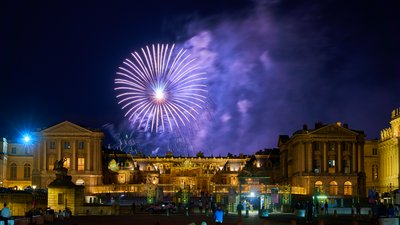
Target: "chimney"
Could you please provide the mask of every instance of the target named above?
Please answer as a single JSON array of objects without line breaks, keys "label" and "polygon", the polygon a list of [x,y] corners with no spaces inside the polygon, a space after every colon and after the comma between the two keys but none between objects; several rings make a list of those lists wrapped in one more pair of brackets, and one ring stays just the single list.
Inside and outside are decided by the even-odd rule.
[{"label": "chimney", "polygon": [[349,128],[347,123],[345,123],[344,122],[343,127],[348,129]]},{"label": "chimney", "polygon": [[308,129],[307,124],[303,124],[303,130],[307,131]]}]

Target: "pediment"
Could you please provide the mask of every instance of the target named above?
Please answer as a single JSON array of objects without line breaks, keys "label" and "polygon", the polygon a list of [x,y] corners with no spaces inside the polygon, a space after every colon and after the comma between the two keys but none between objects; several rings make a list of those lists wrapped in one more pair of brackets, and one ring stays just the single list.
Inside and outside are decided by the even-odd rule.
[{"label": "pediment", "polygon": [[90,134],[94,132],[75,124],[68,121],[63,121],[65,122],[60,123],[48,128],[41,131],[42,134],[78,134],[76,133],[83,134],[83,133]]},{"label": "pediment", "polygon": [[310,134],[314,135],[339,136],[358,136],[359,134],[359,133],[335,124],[331,124],[333,125],[328,125],[310,132]]}]

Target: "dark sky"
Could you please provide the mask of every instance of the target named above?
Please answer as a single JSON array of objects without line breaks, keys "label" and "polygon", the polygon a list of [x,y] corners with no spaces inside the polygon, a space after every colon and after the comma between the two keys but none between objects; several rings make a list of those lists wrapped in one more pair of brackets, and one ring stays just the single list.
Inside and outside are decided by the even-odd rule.
[{"label": "dark sky", "polygon": [[[364,131],[370,139],[377,138],[381,129],[389,126],[390,112],[400,104],[400,15],[395,1],[233,1],[200,0],[194,1],[120,1],[106,4],[92,1],[76,4],[58,1],[0,2],[0,136],[15,138],[21,132],[49,126],[65,120],[94,128],[107,128],[111,136],[121,137],[121,133],[127,132],[122,111],[115,98],[114,79],[118,67],[131,52],[154,43],[173,43],[190,48],[199,58],[207,72],[211,107],[191,138],[185,141],[193,152],[203,151],[207,154],[251,153],[259,149],[276,147],[279,134],[291,134],[305,124],[312,128],[315,122],[333,123],[339,121],[349,124],[350,128]],[[154,135],[149,139],[136,134],[134,143],[152,142],[150,151],[158,146],[155,140],[164,138]],[[165,149],[165,142],[160,143],[160,147]]]}]

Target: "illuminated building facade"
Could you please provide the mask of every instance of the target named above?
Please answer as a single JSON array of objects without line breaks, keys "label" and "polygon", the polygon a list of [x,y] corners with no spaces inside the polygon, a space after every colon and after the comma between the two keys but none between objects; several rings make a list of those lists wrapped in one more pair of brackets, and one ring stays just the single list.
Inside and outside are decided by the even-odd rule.
[{"label": "illuminated building facade", "polygon": [[366,176],[366,184],[367,194],[369,190],[370,191],[379,192],[380,182],[379,171],[379,167],[380,163],[379,162],[378,145],[379,141],[377,140],[365,140],[364,147],[364,168]]},{"label": "illuminated building facade", "polygon": [[364,168],[365,158],[365,136],[363,132],[355,130],[349,129],[347,124],[340,125],[340,123],[325,125],[321,123],[317,123],[314,129],[309,129],[304,125],[302,130],[296,131],[291,137],[284,135],[279,137],[280,160],[281,174],[284,178],[283,182],[291,186],[292,194],[298,194],[312,196],[327,196],[331,198],[344,198],[354,196],[366,196],[366,176]]},{"label": "illuminated building facade", "polygon": [[[278,145],[279,149],[266,149],[251,155],[229,155],[222,157],[205,156],[200,152],[194,157],[175,156],[170,152],[164,156],[133,156],[121,151],[101,148],[104,135],[101,131],[91,130],[66,121],[37,132],[31,144],[18,141],[8,141],[4,138],[0,140],[0,184],[4,187],[16,187],[16,189],[24,189],[28,187],[45,188],[56,178],[53,169],[56,161],[65,159],[64,165],[75,184],[84,185],[86,195],[100,195],[106,193],[131,193],[135,196],[140,196],[155,200],[161,197],[174,197],[185,198],[184,194],[177,195],[185,191],[192,196],[212,196],[221,201],[228,201],[229,196],[248,196],[254,191],[259,195],[275,193],[283,194],[283,190],[289,193],[307,196],[325,195],[331,198],[344,199],[354,196],[367,197],[367,190],[375,190],[381,193],[392,191],[399,188],[399,151],[400,109],[392,111],[390,128],[382,130],[380,140],[365,140],[365,134],[361,131],[350,129],[348,125],[339,123],[326,125],[318,122],[312,130],[306,126],[289,136],[283,135],[279,137]],[[234,202],[231,198],[228,202]]]},{"label": "illuminated building facade", "polygon": [[[157,201],[161,199],[166,199],[173,200],[178,203],[188,203],[184,193],[190,193],[190,196],[199,198],[208,197],[215,199],[215,201],[227,204],[233,210],[239,198],[254,197],[267,194],[271,192],[271,188],[276,186],[274,182],[278,179],[274,176],[279,169],[279,149],[267,149],[258,151],[256,154],[249,156],[241,155],[237,156],[233,155],[229,155],[225,157],[205,157],[201,152],[195,157],[175,157],[170,151],[166,156],[158,157],[132,156],[123,152],[114,150],[105,150],[104,159],[104,167],[107,168],[104,174],[104,185],[96,187],[93,191],[94,194],[110,193],[130,193],[136,196],[146,197],[149,202]],[[270,203],[265,200],[265,204]]]},{"label": "illuminated building facade", "polygon": [[0,187],[12,187],[16,189],[22,189],[32,185],[32,176],[33,154],[33,145],[27,143],[11,141],[9,143],[4,137],[0,144]]},{"label": "illuminated building facade", "polygon": [[[117,187],[111,184],[119,185],[123,188],[129,188],[125,191],[141,192],[153,185],[162,190],[165,195],[171,194],[183,189],[188,189],[194,196],[208,195],[215,192],[227,192],[229,187],[238,187],[238,175],[248,158],[244,156],[230,157],[206,157],[202,156],[192,157],[178,157],[174,156],[170,153],[163,157],[146,157],[130,156],[125,153],[108,150],[110,153],[105,155],[105,164],[108,169],[105,173],[104,185],[96,188],[95,192],[100,193],[108,192]],[[217,176],[219,180],[216,183]],[[223,175],[221,171],[224,171]]]},{"label": "illuminated building facade", "polygon": [[390,123],[390,127],[382,130],[380,134],[380,140],[378,150],[380,157],[379,163],[381,166],[379,171],[380,189],[380,193],[395,191],[393,190],[399,189],[399,178],[400,180],[399,171],[400,165],[399,163],[400,159],[400,155],[399,153],[400,149],[399,145],[400,133],[400,107],[392,111]]},{"label": "illuminated building facade", "polygon": [[91,130],[82,127],[67,121],[66,121],[40,131],[35,135],[35,148],[33,156],[32,184],[39,188],[46,188],[56,177],[53,169],[56,161],[65,159],[64,166],[68,169],[68,173],[72,176],[72,181],[77,184],[85,185],[89,191],[92,186],[97,186],[102,184],[102,142],[104,135],[101,131]]}]

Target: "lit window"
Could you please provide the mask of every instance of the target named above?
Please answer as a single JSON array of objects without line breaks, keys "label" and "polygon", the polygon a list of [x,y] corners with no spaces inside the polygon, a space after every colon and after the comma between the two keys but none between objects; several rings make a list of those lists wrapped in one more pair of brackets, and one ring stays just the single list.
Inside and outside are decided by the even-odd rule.
[{"label": "lit window", "polygon": [[70,149],[71,148],[70,144],[71,143],[67,141],[65,142],[64,143],[64,149]]},{"label": "lit window", "polygon": [[30,173],[31,169],[30,164],[25,164],[24,167],[24,179],[30,179]]},{"label": "lit window", "polygon": [[329,183],[330,187],[330,195],[337,195],[338,193],[338,186],[337,182],[333,181]]},{"label": "lit window", "polygon": [[78,158],[78,171],[84,171],[85,161],[85,159],[83,158]]},{"label": "lit window", "polygon": [[335,160],[328,160],[328,168],[329,166],[328,171],[330,173],[335,173],[336,172],[335,169],[336,163],[335,165]]},{"label": "lit window", "polygon": [[55,159],[54,155],[50,155],[52,156],[49,156],[48,161],[48,170],[53,170],[54,168]]},{"label": "lit window", "polygon": [[344,195],[352,195],[352,183],[350,181],[346,181],[344,184]]},{"label": "lit window", "polygon": [[323,183],[321,181],[317,181],[316,183],[315,181],[314,189],[315,187],[315,192],[320,193],[324,190],[322,190],[323,188]]},{"label": "lit window", "polygon": [[11,179],[16,179],[17,177],[17,165],[14,163],[12,163],[10,167],[11,169],[11,173],[10,175]]}]

